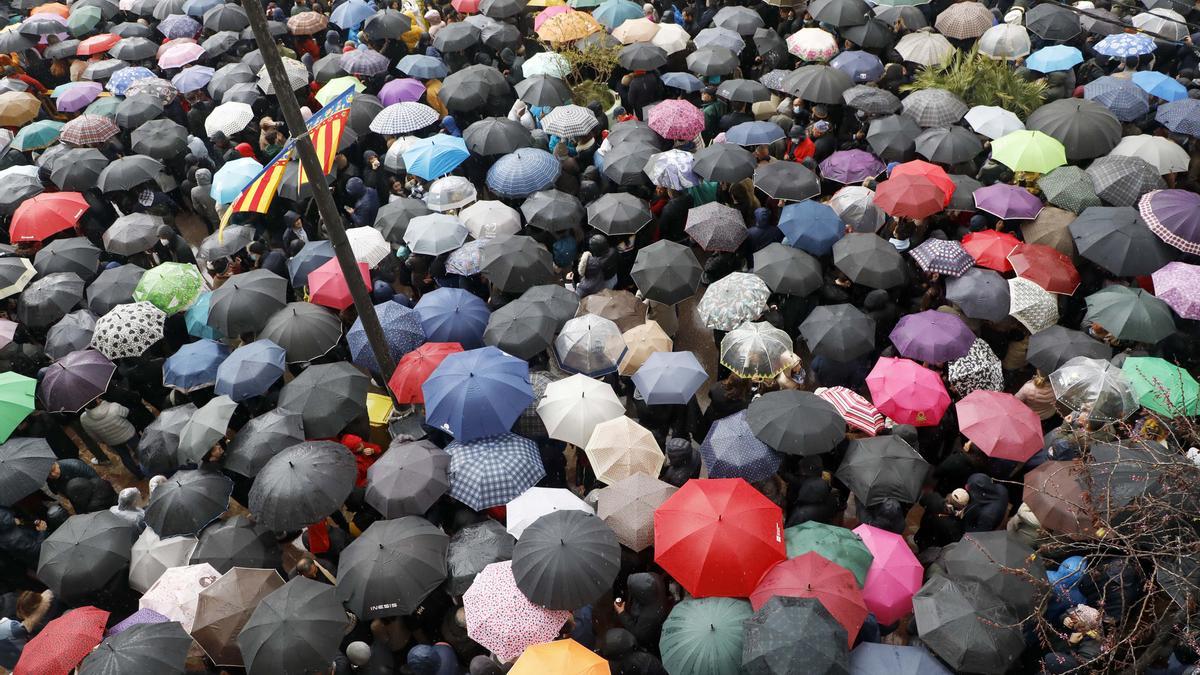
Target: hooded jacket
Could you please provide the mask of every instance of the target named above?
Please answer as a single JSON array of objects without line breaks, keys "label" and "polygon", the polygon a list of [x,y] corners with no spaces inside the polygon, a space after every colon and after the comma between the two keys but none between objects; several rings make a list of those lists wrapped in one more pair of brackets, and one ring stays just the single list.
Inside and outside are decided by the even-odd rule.
[{"label": "hooded jacket", "polygon": [[378,193],[374,188],[366,187],[360,177],[351,177],[347,182],[345,190],[348,197],[355,200],[353,204],[354,212],[349,214],[349,218],[354,226],[370,226],[374,224],[379,207]]},{"label": "hooded jacket", "polygon": [[217,213],[217,204],[211,194],[213,173],[207,168],[198,168],[195,174],[196,186],[192,188],[190,195],[195,212],[208,224],[210,230],[219,223],[219,217]]},{"label": "hooded jacket", "polygon": [[37,567],[41,544],[44,539],[45,534],[32,529],[18,526],[13,512],[6,508],[0,508],[0,551],[7,558],[29,569],[33,569]]}]

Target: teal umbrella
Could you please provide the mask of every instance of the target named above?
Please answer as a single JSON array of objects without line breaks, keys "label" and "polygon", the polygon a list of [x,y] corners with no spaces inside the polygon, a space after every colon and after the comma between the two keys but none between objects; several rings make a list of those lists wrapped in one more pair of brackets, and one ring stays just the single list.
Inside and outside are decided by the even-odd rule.
[{"label": "teal umbrella", "polygon": [[17,133],[11,143],[11,147],[24,151],[46,148],[57,141],[60,133],[65,124],[61,122],[46,120],[38,120],[22,127]]},{"label": "teal umbrella", "polygon": [[35,392],[37,384],[36,380],[13,372],[0,373],[0,442],[7,441],[13,431],[33,410],[35,406]]},{"label": "teal umbrella", "polygon": [[1175,331],[1174,315],[1166,303],[1141,289],[1113,285],[1086,297],[1087,310],[1083,322],[1099,325],[1121,341],[1139,342],[1149,344],[1157,343]]},{"label": "teal umbrella", "polygon": [[860,587],[865,584],[868,571],[874,559],[873,555],[858,535],[848,529],[813,521],[809,521],[785,529],[784,534],[788,558],[794,558],[809,552],[813,552],[853,573]]},{"label": "teal umbrella", "polygon": [[691,675],[739,675],[741,671],[744,629],[743,622],[754,614],[747,600],[719,597],[685,599],[673,608],[663,625],[660,640],[660,652],[663,665],[669,673],[687,673]]},{"label": "teal umbrella", "polygon": [[212,292],[206,291],[201,293],[194,303],[187,310],[185,316],[185,326],[189,334],[197,338],[219,340],[223,337],[221,333],[207,324]]},{"label": "teal umbrella", "polygon": [[101,96],[94,101],[86,108],[84,112],[89,115],[102,116],[115,120],[117,108],[123,102],[123,98],[116,96]]},{"label": "teal umbrella", "polygon": [[93,6],[75,6],[71,11],[67,23],[67,27],[70,34],[76,37],[80,37],[94,29],[100,22],[102,18],[101,10],[97,7]]}]

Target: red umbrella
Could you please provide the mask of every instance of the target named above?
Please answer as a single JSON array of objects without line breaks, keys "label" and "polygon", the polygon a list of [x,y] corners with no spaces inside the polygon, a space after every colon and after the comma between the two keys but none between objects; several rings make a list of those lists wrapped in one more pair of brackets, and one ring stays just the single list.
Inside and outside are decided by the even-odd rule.
[{"label": "red umbrella", "polygon": [[948,199],[947,195],[943,188],[924,176],[904,175],[893,177],[878,184],[874,200],[874,204],[892,216],[918,219],[925,218],[942,211]]},{"label": "red umbrella", "polygon": [[89,37],[81,41],[76,48],[76,54],[79,56],[88,56],[98,54],[106,51],[112,47],[121,40],[121,36],[111,33],[106,33]]},{"label": "red umbrella", "polygon": [[1008,256],[1016,246],[1020,245],[1021,241],[1011,234],[993,230],[985,230],[968,234],[962,240],[963,247],[976,261],[977,265],[1003,273],[1012,271],[1012,266],[1008,260]]},{"label": "red umbrella", "polygon": [[449,355],[464,350],[459,343],[432,343],[426,342],[415,350],[407,353],[400,360],[388,385],[398,403],[424,403],[422,385],[439,364]]},{"label": "red umbrella", "polygon": [[91,606],[85,606],[70,611],[51,621],[32,639],[25,646],[13,671],[14,675],[69,675],[79,664],[103,639],[105,628],[110,612]]},{"label": "red umbrella", "polygon": [[692,479],[654,511],[654,537],[655,561],[695,597],[723,596],[730,597],[746,597],[754,590],[764,572],[787,557],[782,535],[782,514],[781,509],[741,478],[729,479]]},{"label": "red umbrella", "polygon": [[[333,258],[310,273],[307,279],[310,302],[335,309],[339,311],[344,310],[353,304],[353,299],[337,259]],[[371,284],[369,266],[365,263],[357,263],[364,283],[369,288]]]},{"label": "red umbrella", "polygon": [[950,398],[941,379],[938,374],[908,359],[881,357],[866,379],[873,402],[881,412],[897,422],[917,426],[937,426],[950,403]]},{"label": "red umbrella", "polygon": [[451,5],[456,11],[462,14],[474,14],[479,12],[480,0],[452,0]]},{"label": "red umbrella", "polygon": [[83,195],[77,192],[57,192],[39,194],[22,202],[15,211],[10,229],[10,241],[41,241],[59,232],[74,228],[82,215],[89,207]]},{"label": "red umbrella", "polygon": [[956,188],[955,184],[942,167],[922,160],[913,160],[898,165],[889,173],[889,177],[912,176],[923,177],[939,187],[946,194],[943,206],[948,205]]},{"label": "red umbrella", "polygon": [[1009,253],[1008,260],[1018,276],[1032,281],[1051,293],[1066,295],[1072,295],[1081,283],[1080,277],[1070,257],[1050,246],[1039,244],[1020,244]]},{"label": "red umbrella", "polygon": [[960,431],[981,450],[990,457],[1024,463],[1044,446],[1040,418],[1028,406],[1011,394],[986,390],[975,390],[957,403],[956,409]]},{"label": "red umbrella", "polygon": [[809,552],[776,565],[765,574],[750,596],[751,604],[755,612],[773,596],[816,598],[847,631],[849,645],[853,646],[858,633],[868,613],[861,591],[853,573],[814,552]]}]

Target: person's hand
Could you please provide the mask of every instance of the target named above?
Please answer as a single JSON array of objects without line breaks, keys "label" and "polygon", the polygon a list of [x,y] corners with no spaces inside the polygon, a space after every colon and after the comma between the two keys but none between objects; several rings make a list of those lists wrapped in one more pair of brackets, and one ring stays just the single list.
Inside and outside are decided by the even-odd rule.
[{"label": "person's hand", "polygon": [[378,169],[380,165],[380,161],[379,161],[378,157],[375,157],[370,160],[370,165],[372,169]]},{"label": "person's hand", "polygon": [[34,524],[35,530],[39,532],[43,532],[47,530],[47,523],[42,520],[36,520]]},{"label": "person's hand", "polygon": [[375,454],[374,449],[369,447],[363,447],[362,452],[363,455],[369,457]]},{"label": "person's hand", "polygon": [[1071,645],[1077,645],[1081,643],[1084,637],[1082,633],[1073,633],[1069,636],[1068,640]]},{"label": "person's hand", "polygon": [[625,609],[625,604],[622,598],[616,598],[613,603],[614,610],[619,614],[623,613]]}]

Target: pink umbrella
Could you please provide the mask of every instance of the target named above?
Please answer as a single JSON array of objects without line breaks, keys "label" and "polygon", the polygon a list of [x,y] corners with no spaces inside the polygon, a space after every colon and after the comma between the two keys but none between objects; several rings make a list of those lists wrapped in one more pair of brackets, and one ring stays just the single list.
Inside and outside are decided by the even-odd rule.
[{"label": "pink umbrella", "polygon": [[378,96],[383,105],[387,106],[402,102],[417,102],[427,92],[424,83],[412,78],[398,78],[388,82],[380,89]]},{"label": "pink umbrella", "polygon": [[1169,305],[1180,317],[1188,319],[1200,319],[1200,266],[1181,262],[1171,262],[1153,273],[1152,278],[1155,295]]},{"label": "pink umbrella", "polygon": [[862,540],[874,558],[869,568],[863,590],[863,598],[867,607],[882,625],[892,624],[912,612],[912,597],[922,586],[924,569],[902,536],[863,523],[853,530]]},{"label": "pink umbrella", "polygon": [[206,52],[199,44],[188,42],[178,42],[162,52],[158,59],[159,66],[164,69],[181,68],[205,56]]},{"label": "pink umbrella", "polygon": [[510,661],[520,656],[527,647],[556,639],[561,628],[571,616],[571,612],[544,608],[530,602],[516,585],[510,561],[488,564],[476,577],[462,598],[467,633],[470,638],[495,654],[502,661]]},{"label": "pink umbrella", "polygon": [[981,450],[990,457],[1020,462],[1024,462],[1044,446],[1040,419],[1036,413],[1013,395],[989,390],[975,390],[955,404],[960,431]]},{"label": "pink umbrella", "polygon": [[651,110],[648,120],[650,128],[664,138],[672,140],[691,140],[704,129],[705,123],[703,112],[690,103],[681,99],[669,99],[655,105]]},{"label": "pink umbrella", "polygon": [[938,374],[908,359],[881,357],[866,379],[872,400],[881,412],[897,422],[917,426],[934,426],[938,424],[950,403],[950,398]]},{"label": "pink umbrella", "polygon": [[571,12],[572,8],[564,4],[547,8],[538,13],[534,18],[534,27],[535,31],[541,27],[543,23],[554,16],[566,13]]},{"label": "pink umbrella", "polygon": [[[349,307],[353,302],[347,283],[336,258],[328,261],[310,273],[307,279],[310,302],[340,311]],[[357,263],[364,283],[370,285],[370,277],[369,266],[365,263]]]}]

